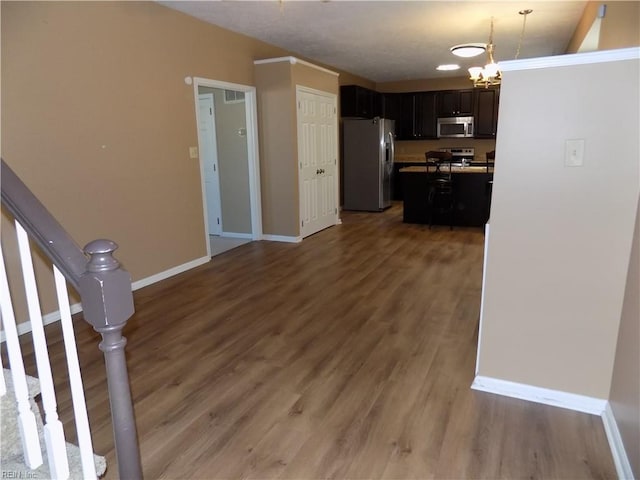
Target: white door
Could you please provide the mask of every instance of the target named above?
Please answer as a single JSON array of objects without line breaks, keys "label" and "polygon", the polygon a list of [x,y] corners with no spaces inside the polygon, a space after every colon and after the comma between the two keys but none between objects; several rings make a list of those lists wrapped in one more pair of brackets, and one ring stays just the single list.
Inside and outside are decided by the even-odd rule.
[{"label": "white door", "polygon": [[206,195],[206,201],[209,235],[222,235],[221,202],[217,151],[213,93],[199,94],[199,107],[198,124],[200,143],[200,154],[203,164]]},{"label": "white door", "polygon": [[337,223],[338,214],[337,209],[338,180],[337,169],[337,96],[319,92],[315,93],[298,86],[296,93],[297,99],[298,150],[300,197],[301,236],[305,237]]}]

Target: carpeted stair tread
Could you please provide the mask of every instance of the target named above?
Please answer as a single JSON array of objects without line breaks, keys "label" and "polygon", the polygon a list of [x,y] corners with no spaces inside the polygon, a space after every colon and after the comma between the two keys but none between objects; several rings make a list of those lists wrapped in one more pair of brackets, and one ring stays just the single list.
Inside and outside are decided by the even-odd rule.
[{"label": "carpeted stair tread", "polygon": [[[1,397],[0,408],[0,457],[1,461],[0,468],[3,478],[21,478],[44,479],[51,478],[48,466],[43,435],[43,425],[37,404],[34,399],[40,392],[39,381],[32,377],[27,376],[27,383],[29,391],[29,400],[31,408],[35,415],[39,434],[43,460],[43,465],[33,470],[27,467],[24,462],[17,418],[17,410],[11,374],[9,370],[3,369],[4,377],[7,390],[6,394]],[[67,442],[66,447],[70,473],[69,479],[83,479],[79,447]],[[106,458],[94,454],[94,462],[98,476],[102,476],[106,470]]]},{"label": "carpeted stair tread", "polygon": [[[33,470],[28,468],[24,463],[21,456],[7,461],[3,458],[0,468],[2,472],[6,472],[5,477],[10,471],[12,475],[4,478],[52,479],[48,467],[46,454],[43,450],[43,464],[38,468]],[[70,474],[68,478],[72,480],[82,480],[84,477],[82,471],[82,467],[80,457],[80,451],[78,447],[67,442],[66,445]],[[102,476],[106,470],[106,463],[105,458],[94,454],[94,463],[96,468],[96,472],[98,477]]]}]

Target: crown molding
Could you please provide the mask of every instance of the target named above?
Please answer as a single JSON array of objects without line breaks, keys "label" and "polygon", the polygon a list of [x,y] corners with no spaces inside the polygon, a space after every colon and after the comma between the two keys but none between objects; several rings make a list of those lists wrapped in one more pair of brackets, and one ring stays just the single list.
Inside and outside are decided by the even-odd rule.
[{"label": "crown molding", "polygon": [[284,57],[279,57],[267,59],[257,60],[253,61],[254,65],[256,65],[272,63],[287,62],[291,64],[299,64],[310,67],[335,76],[339,76],[339,73],[325,68],[295,57],[291,56],[286,56]]},{"label": "crown molding", "polygon": [[542,57],[518,60],[503,61],[498,63],[499,68],[502,72],[537,69],[578,65],[591,64],[640,59],[640,47],[610,50],[604,50],[592,52],[571,54]]}]

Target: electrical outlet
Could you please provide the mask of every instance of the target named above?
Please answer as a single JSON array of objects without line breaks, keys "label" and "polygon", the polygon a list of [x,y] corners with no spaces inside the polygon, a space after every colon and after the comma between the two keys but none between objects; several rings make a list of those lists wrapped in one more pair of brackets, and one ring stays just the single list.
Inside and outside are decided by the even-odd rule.
[{"label": "electrical outlet", "polygon": [[565,166],[570,167],[578,167],[583,165],[584,161],[584,139],[573,139],[571,140],[566,140],[565,145]]},{"label": "electrical outlet", "polygon": [[192,146],[190,147],[189,148],[189,157],[192,159],[197,159],[198,157],[198,147]]}]

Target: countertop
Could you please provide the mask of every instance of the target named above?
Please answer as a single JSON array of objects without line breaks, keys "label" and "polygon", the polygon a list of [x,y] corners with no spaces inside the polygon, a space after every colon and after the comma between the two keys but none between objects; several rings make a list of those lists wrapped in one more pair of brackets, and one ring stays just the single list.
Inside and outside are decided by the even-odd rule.
[{"label": "countertop", "polygon": [[[468,166],[464,167],[451,167],[451,173],[493,173],[493,167],[490,167],[487,172],[487,168],[483,166]],[[399,172],[402,173],[406,172],[411,173],[422,173],[426,172],[426,166],[409,166],[409,167],[400,168]],[[443,171],[448,173],[448,168]]]}]

